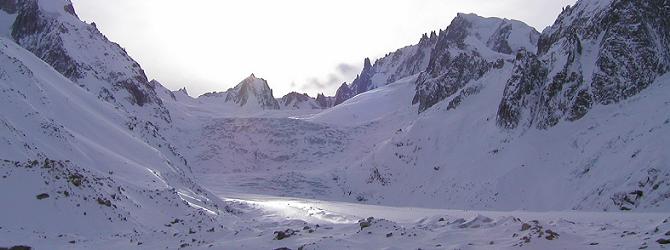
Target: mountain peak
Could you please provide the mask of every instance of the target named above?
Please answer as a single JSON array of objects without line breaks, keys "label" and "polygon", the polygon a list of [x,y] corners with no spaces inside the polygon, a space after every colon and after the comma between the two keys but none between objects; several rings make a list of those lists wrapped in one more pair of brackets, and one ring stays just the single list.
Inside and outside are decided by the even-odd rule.
[{"label": "mountain peak", "polygon": [[181,93],[182,93],[186,95],[188,95],[188,91],[187,91],[186,87],[182,87],[184,88],[181,88],[177,91]]},{"label": "mountain peak", "polygon": [[256,77],[253,73],[252,74],[240,82],[234,89],[245,88],[251,88],[256,90],[271,91],[272,91],[269,86],[266,80],[265,79]]},{"label": "mountain peak", "polygon": [[317,109],[328,108],[323,106],[314,99],[305,93],[299,93],[294,91],[287,94],[280,99],[280,104],[283,110],[285,108],[290,109]]},{"label": "mountain peak", "polygon": [[338,89],[336,92],[335,98],[334,105],[338,105],[349,99],[354,96],[352,89],[348,86],[346,82],[344,82]]},{"label": "mountain peak", "polygon": [[378,59],[372,64],[370,58],[365,58],[364,62],[364,66],[360,74],[359,73],[351,84],[352,85],[342,84],[337,91],[334,100],[334,105],[340,104],[350,98],[373,89],[389,84],[398,80],[424,71],[428,65],[431,54],[438,40],[438,36],[435,31],[431,31],[430,36],[427,33],[423,34],[418,43],[413,45],[407,46],[396,51],[387,54],[383,57]]},{"label": "mountain peak", "polygon": [[364,69],[368,68],[368,69],[372,67],[371,61],[369,57],[367,58],[365,58],[364,63]]},{"label": "mountain peak", "polygon": [[52,0],[44,1],[30,0],[26,1],[16,0],[4,0],[0,1],[0,5],[5,6],[14,6],[18,5],[19,7],[24,6],[26,7],[31,6],[39,6],[40,9],[49,13],[56,13],[60,15],[70,15],[78,19],[78,16],[72,3],[70,0]]},{"label": "mountain peak", "polygon": [[456,18],[484,18],[474,13],[469,13],[459,12],[458,14],[457,12]]},{"label": "mountain peak", "polygon": [[455,95],[470,82],[477,80],[487,72],[502,66],[505,59],[511,59],[512,54],[521,49],[535,50],[536,45],[540,35],[535,29],[519,21],[490,17],[482,17],[475,14],[469,14],[459,13],[446,30],[440,33],[426,70],[417,81],[417,91],[412,103],[418,103],[420,112],[424,111],[441,101]]},{"label": "mountain peak", "polygon": [[[2,20],[11,27],[7,35],[19,45],[37,56],[67,78],[85,90],[121,109],[134,113],[144,113],[148,106],[153,115],[150,119],[162,120],[167,123],[171,122],[169,112],[162,104],[158,95],[152,87],[144,71],[138,63],[127,54],[126,50],[108,39],[95,27],[84,22],[77,17],[75,10],[70,0],[5,0],[0,2],[1,9],[7,12],[16,12],[12,16]],[[79,49],[85,52],[80,53]]]},{"label": "mountain peak", "polygon": [[279,109],[280,107],[276,99],[274,98],[272,89],[268,85],[267,81],[261,78],[257,78],[254,74],[252,74],[243,80],[236,87],[226,91],[226,102],[232,102],[242,107],[250,105],[253,106],[257,106],[262,109]]},{"label": "mountain peak", "polygon": [[474,13],[458,13],[456,17],[455,16],[454,21],[458,20],[462,20],[467,22],[470,23],[480,23],[485,22],[488,20],[501,20],[500,18],[490,17],[484,17]]},{"label": "mountain peak", "polygon": [[499,126],[506,128],[527,127],[534,126],[541,129],[553,127],[562,121],[573,121],[581,119],[596,105],[608,105],[620,102],[636,95],[651,85],[657,78],[670,71],[670,19],[667,14],[667,1],[642,1],[580,0],[572,7],[565,8],[553,25],[545,30],[539,39],[537,55],[531,54],[520,54],[516,61],[513,75],[508,82],[497,118]]}]

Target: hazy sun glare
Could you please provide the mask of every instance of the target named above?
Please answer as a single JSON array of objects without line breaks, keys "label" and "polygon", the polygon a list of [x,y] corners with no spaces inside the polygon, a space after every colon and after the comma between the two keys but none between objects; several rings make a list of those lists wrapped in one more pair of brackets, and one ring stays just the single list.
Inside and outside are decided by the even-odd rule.
[{"label": "hazy sun glare", "polygon": [[457,12],[474,13],[484,16],[496,16],[521,20],[541,30],[552,22],[564,6],[576,2],[572,0],[541,1],[537,0],[483,0],[467,1],[445,0],[347,0],[329,1],[287,0],[281,1],[263,0],[228,1],[214,0],[73,0],[81,19],[95,23],[110,39],[121,44],[143,66],[150,78],[157,79],[172,89],[186,86],[192,95],[196,96],[205,92],[226,90],[251,73],[268,80],[277,97],[293,90],[312,94],[323,92],[332,95],[341,81],[350,81],[359,71],[364,57],[376,58],[401,47],[416,43],[422,33],[446,28]]}]

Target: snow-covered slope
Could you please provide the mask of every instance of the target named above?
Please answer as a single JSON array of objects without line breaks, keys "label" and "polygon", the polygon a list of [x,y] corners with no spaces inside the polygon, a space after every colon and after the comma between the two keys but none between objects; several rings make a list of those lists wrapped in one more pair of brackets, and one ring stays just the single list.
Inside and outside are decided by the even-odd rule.
[{"label": "snow-covered slope", "polygon": [[565,9],[558,18],[555,24],[544,31],[539,41],[538,54],[522,52],[518,54],[514,71],[500,105],[500,110],[497,118],[500,125],[507,128],[527,127],[548,128],[556,125],[561,121],[573,121],[583,118],[594,106],[614,104],[632,97],[652,84],[656,78],[670,70],[670,18],[667,14],[668,8],[668,1],[579,1],[576,5]]},{"label": "snow-covered slope", "polygon": [[533,50],[536,46],[540,34],[533,28],[520,21],[496,18],[485,18],[472,14],[465,14],[459,13],[446,30],[424,35],[418,44],[406,47],[389,54],[372,64],[369,59],[365,59],[364,67],[360,75],[350,85],[344,84],[337,90],[335,106],[359,94],[391,83],[403,78],[420,73],[424,73],[417,81],[417,93],[413,102],[420,104],[419,109],[423,111],[445,98],[454,94],[467,82],[478,78],[488,71],[498,69],[504,61],[512,58],[511,54],[522,48]]},{"label": "snow-covered slope", "polygon": [[323,123],[340,126],[349,127],[364,126],[372,123],[389,124],[398,125],[393,121],[383,120],[386,118],[392,118],[397,119],[396,122],[401,120],[406,121],[411,121],[417,117],[415,108],[410,105],[416,80],[418,75],[414,75],[399,80],[389,85],[371,90],[358,95],[338,105],[317,114],[305,118],[305,120],[317,123]]},{"label": "snow-covered slope", "polygon": [[172,127],[170,114],[155,91],[155,86],[149,83],[142,68],[117,44],[110,41],[98,31],[94,24],[87,24],[77,18],[73,5],[69,0],[40,1],[34,0],[21,0],[19,1],[5,1],[0,14],[4,23],[0,26],[8,28],[7,33],[12,40],[44,61],[81,88],[101,100],[107,102],[126,113],[124,122],[130,131],[160,151],[180,168],[187,169],[185,160],[175,148],[175,143],[166,140]]},{"label": "snow-covered slope", "polygon": [[432,51],[437,41],[437,35],[433,31],[430,35],[424,34],[418,44],[405,47],[389,54],[377,60],[373,65],[368,57],[364,61],[364,67],[362,71],[350,85],[344,83],[337,91],[334,105],[338,105],[343,102],[357,95],[365,92],[394,82],[401,79],[424,71],[428,65]]},{"label": "snow-covered slope", "polygon": [[486,18],[471,14],[458,14],[446,30],[440,32],[428,65],[417,81],[416,94],[413,100],[414,104],[418,103],[420,112],[424,111],[441,101],[461,91],[461,99],[469,94],[464,92],[476,92],[476,89],[466,90],[462,88],[470,82],[477,80],[494,71],[499,71],[507,61],[512,59],[512,53],[523,48],[530,50],[535,49],[539,33],[534,29],[519,21],[496,18]]},{"label": "snow-covered slope", "polygon": [[[3,245],[29,243],[32,247],[55,249],[88,248],[101,249],[101,242],[112,242],[113,246],[123,248],[142,245],[152,248],[176,248],[185,243],[189,230],[194,233],[188,240],[190,245],[202,245],[205,241],[191,242],[193,236],[205,233],[204,227],[214,227],[227,218],[225,204],[193,181],[188,164],[168,135],[175,133],[170,114],[155,91],[161,84],[149,83],[139,65],[118,45],[109,41],[92,25],[86,24],[78,19],[70,2],[66,0],[43,1],[21,0],[1,2],[0,20],[5,30],[0,40],[0,88],[2,97],[0,101],[0,171],[3,177],[0,183],[0,195],[6,204],[0,214],[2,224],[0,236]],[[173,236],[166,241],[156,240],[169,235]]]},{"label": "snow-covered slope", "polygon": [[[191,217],[201,222],[200,226],[212,226],[223,210],[224,204],[192,181],[189,173],[156,148],[129,130],[126,123],[128,114],[78,86],[45,63],[7,38],[0,38],[0,150],[0,196],[5,201],[0,216],[2,223],[0,236],[4,244],[31,242],[31,246],[57,249],[103,241],[122,241],[119,246],[136,245],[159,235],[158,230],[173,233],[183,233],[191,224],[169,228],[162,226],[178,218]],[[178,247],[177,241],[165,242],[165,246]]]},{"label": "snow-covered slope", "polygon": [[[265,147],[276,142],[304,141],[301,135],[285,128],[310,126],[306,123],[284,121],[232,119],[224,122],[205,123],[201,138],[193,141],[191,160],[216,159],[199,173],[249,172],[249,176],[263,175],[257,181],[282,180],[276,176],[299,171],[305,166],[320,166],[309,170],[323,173],[319,176],[336,176],[322,185],[335,186],[344,196],[331,192],[327,196],[332,198],[400,205],[409,204],[450,208],[511,210],[515,209],[546,210],[558,209],[663,211],[668,209],[664,176],[667,169],[661,146],[668,143],[665,128],[667,93],[660,87],[640,98],[618,105],[593,107],[599,111],[584,118],[547,131],[528,129],[510,130],[499,122],[500,102],[509,96],[508,91],[515,83],[520,70],[532,70],[535,65],[523,59],[543,50],[533,44],[548,37],[548,30],[542,37],[532,28],[517,21],[494,18],[484,18],[470,14],[459,14],[449,27],[439,35],[426,70],[365,92],[318,114],[302,117],[302,121],[317,123],[321,131],[332,129],[346,138],[341,148],[336,142],[328,143],[328,162],[314,158],[312,146],[299,146],[287,151],[280,147]],[[225,161],[226,156],[242,156],[254,152],[247,160],[230,164]],[[299,163],[266,156],[277,153],[287,159],[300,159]],[[523,103],[522,108],[535,111],[536,105]],[[574,59],[585,65],[592,62],[585,57]],[[643,145],[651,145],[648,154],[641,155]],[[608,4],[598,4],[593,10],[607,9]],[[578,9],[595,2],[586,1],[574,7]],[[661,79],[653,86],[663,86],[667,80]],[[639,169],[626,169],[625,166],[639,166]],[[412,94],[417,105],[410,105]],[[375,67],[367,64],[368,73]],[[216,165],[233,166],[216,169]],[[584,23],[582,19],[575,18],[574,22]],[[586,17],[592,12],[579,12]],[[568,26],[560,21],[557,26]]]},{"label": "snow-covered slope", "polygon": [[[668,75],[661,79],[647,91],[621,105],[600,107],[580,121],[564,124],[547,131],[537,130],[507,132],[496,125],[495,119],[497,110],[496,101],[505,87],[504,75],[491,75],[480,80],[483,84],[479,93],[471,96],[457,108],[449,109],[449,101],[441,102],[420,117],[408,127],[400,129],[380,145],[363,161],[343,166],[339,186],[353,193],[351,198],[372,203],[472,209],[514,210],[521,209],[541,211],[558,209],[667,211],[669,204],[665,195],[669,192],[667,155],[663,147],[669,143],[670,115],[668,111]],[[504,69],[509,73],[510,65]]]},{"label": "snow-covered slope", "polygon": [[61,249],[277,249],[409,248],[508,249],[655,248],[667,243],[670,184],[670,165],[666,148],[670,145],[670,89],[667,1],[606,1],[582,0],[568,9],[542,35],[521,22],[460,13],[446,30],[424,36],[418,44],[400,49],[373,63],[366,59],[362,72],[351,85],[343,84],[336,96],[311,98],[295,92],[276,100],[266,81],[252,75],[230,90],[192,98],[184,88],[173,92],[156,81],[148,82],[140,67],[119,46],[107,40],[94,26],[80,22],[69,0],[0,0],[0,198],[7,203],[0,211],[0,247],[27,244],[36,248]]},{"label": "snow-covered slope", "polygon": [[110,41],[98,31],[94,24],[87,24],[79,20],[70,1],[66,0],[51,0],[47,1],[27,0],[19,1],[6,1],[8,5],[15,6],[15,12],[10,9],[9,13],[4,10],[0,12],[6,22],[2,27],[8,27],[12,29],[1,33],[11,34],[11,38],[23,47],[30,51],[49,64],[59,72],[84,89],[104,100],[126,110],[130,113],[140,117],[157,117],[151,121],[158,126],[171,121],[168,111],[163,107],[159,98],[149,84],[144,72],[138,63],[129,57],[125,50],[117,44]]},{"label": "snow-covered slope", "polygon": [[[343,166],[338,184],[351,199],[375,203],[403,205],[408,204],[451,208],[508,210],[523,209],[543,211],[557,209],[667,211],[670,205],[666,197],[669,188],[667,155],[663,149],[670,141],[668,134],[668,74],[663,75],[668,47],[661,46],[665,41],[666,16],[660,16],[657,10],[663,8],[661,2],[620,1],[616,2],[581,1],[574,7],[566,9],[554,26],[545,31],[540,41],[556,40],[554,47],[546,42],[540,42],[538,61],[532,49],[523,48],[511,64],[503,53],[483,53],[490,50],[480,47],[463,52],[463,48],[484,44],[473,41],[470,30],[473,16],[461,14],[444,33],[431,60],[451,62],[436,71],[447,73],[434,75],[431,67],[419,77],[417,96],[429,98],[419,99],[419,110],[424,110],[421,99],[435,104],[389,138],[366,139],[380,142],[364,160]],[[586,69],[603,69],[605,61],[609,68],[639,69],[633,74],[623,74],[619,79],[603,81],[619,90],[605,91],[597,105],[581,105],[581,119],[570,119],[563,124],[543,114],[553,106],[569,111],[571,106],[552,101],[556,93],[571,93],[579,97],[577,89],[583,88],[589,96],[598,94],[598,80],[584,81],[579,75]],[[590,43],[588,39],[575,43],[570,32],[554,35],[562,29],[583,32],[608,42]],[[498,105],[502,97],[502,104],[510,102],[518,106],[521,115],[505,116],[505,105]],[[524,126],[514,130],[500,119],[523,117]],[[620,18],[601,23],[588,24],[587,20],[599,20],[616,12],[621,14]],[[582,84],[593,82],[589,85],[563,86],[569,75]],[[553,75],[554,83],[532,80],[544,74]],[[447,92],[436,91],[437,95],[423,95],[422,90],[435,91],[442,85]],[[546,130],[528,129],[528,124],[545,124]],[[628,24],[640,28],[638,33],[618,27]],[[488,58],[500,58],[505,60],[492,68]],[[356,105],[349,110],[365,109],[375,104]],[[449,61],[454,51],[466,56]],[[457,41],[442,47],[441,41]],[[594,29],[582,31],[582,24]],[[636,41],[627,45],[627,36]],[[371,100],[385,98],[380,96],[365,98]],[[588,33],[603,29],[603,33]],[[627,54],[612,54],[614,50]],[[569,103],[581,103],[568,98]]]}]

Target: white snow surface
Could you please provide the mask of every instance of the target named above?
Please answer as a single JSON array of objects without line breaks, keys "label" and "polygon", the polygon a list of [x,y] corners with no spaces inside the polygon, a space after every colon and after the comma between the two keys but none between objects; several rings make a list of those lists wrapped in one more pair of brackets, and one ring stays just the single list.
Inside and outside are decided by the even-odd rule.
[{"label": "white snow surface", "polygon": [[[188,156],[201,183],[225,200],[259,212],[262,219],[274,227],[271,231],[295,229],[299,237],[276,241],[261,237],[237,242],[238,238],[222,240],[214,246],[269,248],[283,246],[294,248],[305,245],[306,249],[377,248],[384,249],[429,248],[502,249],[523,246],[533,249],[636,248],[643,246],[658,248],[656,228],[668,215],[668,202],[663,198],[667,190],[667,155],[663,149],[668,143],[669,100],[665,90],[670,77],[665,76],[638,96],[618,105],[597,107],[580,121],[562,124],[550,130],[503,131],[495,125],[496,103],[504,88],[504,75],[509,73],[512,65],[506,64],[502,70],[493,72],[467,86],[481,91],[468,97],[456,109],[446,110],[449,98],[420,116],[417,107],[410,105],[416,75],[357,96],[335,107],[313,115],[290,114],[285,111],[212,120],[201,115],[198,119],[207,122],[190,132],[188,148],[200,153]],[[538,219],[543,236],[520,230],[522,223],[532,224]],[[367,231],[359,229],[358,220],[373,216],[378,226]],[[635,203],[623,205],[638,212],[618,212],[622,208],[612,200],[629,196]],[[559,241],[546,240],[546,229],[560,233]],[[326,234],[304,232],[305,225],[313,229],[318,223]],[[417,233],[415,240],[395,239],[397,232],[408,238]],[[636,190],[644,191],[643,197],[630,196]],[[435,226],[444,217],[448,226]]]},{"label": "white snow surface", "polygon": [[483,54],[484,58],[494,61],[500,57],[505,57],[510,58],[511,55],[502,55],[491,50],[492,43],[490,44],[491,39],[495,39],[496,31],[506,27],[510,27],[509,35],[505,39],[513,52],[523,49],[535,52],[537,49],[537,41],[539,38],[539,34],[535,29],[520,21],[493,17],[482,17],[475,14],[469,14],[459,13],[457,18],[462,18],[470,24],[468,28],[468,36],[466,39],[466,44],[473,47],[476,51]]},{"label": "white snow surface", "polygon": [[[259,96],[272,96],[265,80],[249,77],[252,92],[245,106],[225,101],[227,92],[193,99],[185,90],[171,91],[155,81],[151,82],[171,118],[171,124],[160,124],[161,140],[135,133],[128,122],[131,116],[151,116],[147,120],[160,121],[144,108],[101,101],[91,88],[105,87],[108,83],[91,75],[75,84],[3,34],[0,38],[0,200],[0,246],[27,245],[41,249],[317,249],[662,249],[657,240],[667,238],[670,231],[670,164],[667,151],[670,139],[670,75],[665,75],[640,94],[618,104],[594,107],[581,121],[564,122],[551,129],[501,130],[495,123],[496,110],[512,65],[507,61],[501,70],[492,71],[462,88],[478,90],[466,96],[454,110],[446,107],[456,94],[421,114],[411,103],[418,72],[359,95],[331,109],[293,109],[269,110],[259,105]],[[78,61],[95,64],[108,71],[132,74],[123,58],[100,56],[110,49],[104,41],[85,43],[69,36],[68,49],[83,46],[80,52],[69,51]],[[482,50],[502,19],[487,19],[477,24],[468,43]],[[79,20],[62,12],[67,0],[40,1],[40,7],[51,13],[63,14],[64,22],[79,28]],[[525,47],[528,38],[511,38],[513,48]],[[181,153],[189,164],[177,163],[171,151]],[[584,6],[599,8],[595,1],[584,1]],[[506,19],[515,29],[528,27]],[[0,24],[15,17],[2,14]],[[373,81],[390,81],[386,74]]]},{"label": "white snow surface", "polygon": [[39,249],[68,249],[82,243],[78,247],[85,248],[108,242],[125,242],[134,246],[144,238],[149,240],[156,229],[178,217],[191,217],[196,220],[213,222],[219,218],[204,214],[208,211],[224,216],[218,207],[225,206],[223,202],[194,183],[187,171],[178,167],[156,148],[130,132],[126,126],[127,114],[79,87],[33,55],[6,38],[0,38],[0,140],[0,196],[4,200],[0,217],[0,244],[29,244]]},{"label": "white snow surface", "polygon": [[668,201],[663,198],[667,190],[668,157],[663,145],[670,143],[668,133],[670,117],[667,107],[670,102],[667,92],[668,75],[637,97],[617,105],[597,107],[585,118],[576,122],[562,124],[549,130],[503,131],[495,125],[496,97],[501,95],[504,84],[500,75],[493,74],[480,79],[483,88],[479,94],[469,97],[455,110],[446,110],[447,99],[407,126],[397,126],[398,132],[383,141],[361,162],[352,162],[343,168],[339,186],[373,203],[404,205],[409,204],[442,208],[546,211],[572,209],[597,211],[621,209],[612,200],[639,190],[644,192],[644,197],[625,207],[648,211],[668,211]]},{"label": "white snow surface", "polygon": [[416,108],[410,105],[413,97],[417,75],[413,75],[388,85],[382,88],[378,88],[358,95],[337,106],[314,115],[303,118],[307,121],[344,126],[361,126],[369,124],[387,117],[398,117],[404,120],[413,120],[417,115]]}]

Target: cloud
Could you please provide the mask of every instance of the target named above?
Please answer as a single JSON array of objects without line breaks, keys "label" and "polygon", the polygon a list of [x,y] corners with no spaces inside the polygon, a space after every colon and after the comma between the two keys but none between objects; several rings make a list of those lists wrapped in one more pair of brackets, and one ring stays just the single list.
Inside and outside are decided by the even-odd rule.
[{"label": "cloud", "polygon": [[344,82],[351,81],[362,69],[362,65],[355,64],[339,63],[333,70],[333,72],[328,74],[324,77],[311,77],[306,79],[304,84],[299,88],[303,91],[315,92],[327,92],[325,93],[333,92]]},{"label": "cloud", "polygon": [[340,77],[336,75],[331,73],[325,78],[327,79],[311,78],[307,79],[307,83],[302,86],[302,90],[316,89],[318,90],[327,88],[328,87],[340,84],[342,82]]},{"label": "cloud", "polygon": [[336,67],[336,68],[339,73],[343,75],[349,75],[353,73],[356,73],[360,71],[360,68],[350,64],[342,63]]}]

